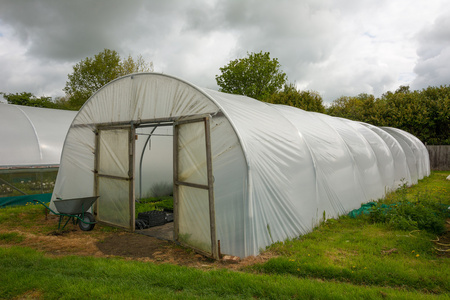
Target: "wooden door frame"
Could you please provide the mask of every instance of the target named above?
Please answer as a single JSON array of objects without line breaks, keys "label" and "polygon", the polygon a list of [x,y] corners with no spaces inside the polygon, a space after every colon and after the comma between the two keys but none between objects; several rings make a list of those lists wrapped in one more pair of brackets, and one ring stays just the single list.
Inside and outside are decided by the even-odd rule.
[{"label": "wooden door frame", "polygon": [[[121,228],[129,231],[134,232],[135,228],[135,182],[134,178],[135,160],[135,126],[132,124],[128,125],[97,125],[95,132],[95,147],[94,170],[94,194],[99,197],[99,177],[107,177],[120,180],[125,180],[129,182],[129,197],[130,220],[129,227],[125,227],[100,220],[98,222],[111,226]],[[99,158],[100,153],[99,149],[100,143],[100,132],[106,130],[128,130],[128,177],[118,177],[99,173]],[[98,209],[98,202],[102,200],[100,199],[94,204],[94,214],[97,215]]]},{"label": "wooden door frame", "polygon": [[[198,116],[174,122],[173,154],[173,164],[174,202],[174,240],[186,246],[187,246],[204,255],[209,256],[215,259],[219,259],[218,243],[216,235],[215,209],[214,196],[214,181],[212,165],[211,144],[211,138],[210,125],[211,115],[205,115],[203,116]],[[208,191],[209,210],[209,214],[211,242],[211,253],[208,253],[201,249],[197,249],[191,245],[187,245],[179,241],[179,211],[178,207],[179,195],[179,186],[181,185],[206,190]],[[179,167],[179,154],[178,149],[179,129],[179,125],[191,123],[196,123],[199,122],[204,122],[206,153],[207,175],[207,185],[204,185],[179,181],[178,175]]]}]

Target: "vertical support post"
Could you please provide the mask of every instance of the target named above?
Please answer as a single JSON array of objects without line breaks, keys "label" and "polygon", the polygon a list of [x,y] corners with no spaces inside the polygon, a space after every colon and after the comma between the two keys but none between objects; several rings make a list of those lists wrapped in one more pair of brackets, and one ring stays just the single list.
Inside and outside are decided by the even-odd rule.
[{"label": "vertical support post", "polygon": [[208,186],[209,209],[210,221],[211,243],[211,247],[212,255],[214,259],[219,259],[217,244],[216,233],[215,211],[214,192],[214,180],[212,166],[211,142],[210,125],[210,117],[208,116],[204,118],[205,131],[206,157],[207,166]]},{"label": "vertical support post", "polygon": [[40,176],[40,184],[41,194],[44,194],[43,185],[43,173],[41,172],[39,172]]},{"label": "vertical support post", "polygon": [[178,160],[178,146],[179,130],[178,125],[174,122],[173,143],[173,186],[174,208],[174,240],[178,242],[179,232],[179,209],[178,204],[179,206],[179,185],[177,184],[178,180],[179,161]]},{"label": "vertical support post", "polygon": [[139,174],[139,199],[142,199],[142,167],[145,150],[154,132],[158,127],[156,125],[150,133],[142,149],[143,149],[140,157]]},{"label": "vertical support post", "polygon": [[134,152],[135,154],[135,134],[136,130],[132,123],[129,132],[129,169],[128,173],[129,181],[129,198],[130,220],[130,227],[132,232],[136,231],[135,230],[135,184],[134,175],[135,157]]},{"label": "vertical support post", "polygon": [[[99,196],[99,178],[98,174],[99,170],[99,158],[100,160],[99,153],[99,147],[100,133],[98,129],[94,129],[95,139],[94,160],[94,191],[93,191],[95,196]],[[98,202],[97,200],[94,204],[94,215],[98,215]]]}]

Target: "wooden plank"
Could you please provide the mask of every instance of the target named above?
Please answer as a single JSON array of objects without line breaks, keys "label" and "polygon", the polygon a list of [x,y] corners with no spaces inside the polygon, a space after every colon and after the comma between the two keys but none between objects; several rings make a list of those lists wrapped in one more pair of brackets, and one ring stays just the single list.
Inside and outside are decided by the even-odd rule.
[{"label": "wooden plank", "polygon": [[[160,123],[172,123],[180,120],[191,119],[195,119],[200,120],[208,114],[192,114],[194,115],[189,115],[181,117],[179,116],[160,118],[151,119],[135,120],[133,121],[133,125],[140,128],[141,124],[145,126],[153,124],[160,126]],[[112,129],[122,126],[126,127],[130,125],[130,121],[118,121],[114,122],[94,123],[79,124],[75,124],[71,127],[96,127],[96,128],[100,127]],[[218,113],[216,112],[212,112],[207,115]]]},{"label": "wooden plank", "polygon": [[214,181],[212,165],[211,143],[210,132],[210,117],[205,117],[204,122],[205,126],[206,158],[207,165],[208,185],[209,210],[210,220],[211,243],[212,257],[215,259],[219,259],[217,244],[216,232],[215,213],[214,188]]},{"label": "wooden plank", "polygon": [[[100,133],[98,129],[94,130],[95,135],[95,139],[94,160],[94,194],[95,196],[99,196],[99,178],[98,174],[99,164],[99,145]],[[93,212],[95,217],[98,213],[98,202],[97,200],[94,204]]]},{"label": "wooden plank", "polygon": [[105,174],[99,173],[97,173],[98,178],[99,177],[102,177],[111,179],[122,180],[128,181],[131,179],[128,177],[124,177],[112,175]]},{"label": "wooden plank", "polygon": [[175,121],[176,125],[193,123],[202,122],[204,122],[205,118],[209,118],[209,114],[203,114],[201,115],[196,115],[184,117],[182,119]]},{"label": "wooden plank", "polygon": [[181,185],[195,188],[207,190],[209,189],[209,185],[204,185],[198,184],[187,182],[180,181],[176,181],[176,185]]},{"label": "wooden plank", "polygon": [[135,161],[135,127],[132,125],[128,132],[129,136],[129,170],[128,174],[129,178],[129,198],[130,220],[130,224],[129,224],[131,232],[135,232],[135,184],[134,175],[135,169],[134,171]]},{"label": "wooden plank", "polygon": [[179,165],[178,158],[178,147],[179,129],[177,125],[174,125],[173,140],[173,186],[174,208],[174,240],[178,242],[179,230],[179,193],[178,176]]},{"label": "wooden plank", "polygon": [[104,221],[98,220],[96,219],[97,224],[101,224],[116,228],[122,229],[126,231],[130,231],[130,229],[128,227],[122,226]]},{"label": "wooden plank", "polygon": [[180,241],[176,241],[176,244],[178,244],[184,247],[190,248],[191,249],[195,252],[200,254],[206,257],[213,258],[213,259],[217,259],[210,253],[204,250],[199,249],[193,246],[186,243]]}]

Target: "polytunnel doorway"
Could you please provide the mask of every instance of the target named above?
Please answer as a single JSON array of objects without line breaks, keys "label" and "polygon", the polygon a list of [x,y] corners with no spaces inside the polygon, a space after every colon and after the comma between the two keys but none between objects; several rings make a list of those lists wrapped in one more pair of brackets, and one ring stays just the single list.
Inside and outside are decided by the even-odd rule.
[{"label": "polytunnel doorway", "polygon": [[136,142],[135,149],[136,153],[135,166],[135,188],[136,192],[135,213],[135,232],[141,234],[165,240],[174,240],[173,209],[173,122],[168,123],[148,124],[142,125],[136,128]]},{"label": "polytunnel doorway", "polygon": [[[186,119],[179,121],[165,122],[164,126],[173,126],[173,209],[173,238],[176,242],[189,247],[205,255],[218,258],[218,248],[216,236],[214,201],[210,130],[210,116],[203,116]],[[161,125],[150,122],[137,125],[121,126],[98,127],[96,136],[95,177],[95,191],[100,197],[95,206],[96,217],[99,222],[131,231],[136,231],[135,220],[136,179],[138,170],[135,162],[142,159],[136,148],[136,140],[140,129],[145,127],[154,128]],[[141,175],[139,179],[144,181],[145,177]],[[138,198],[143,196],[140,190]],[[142,190],[142,182],[139,186]]]}]

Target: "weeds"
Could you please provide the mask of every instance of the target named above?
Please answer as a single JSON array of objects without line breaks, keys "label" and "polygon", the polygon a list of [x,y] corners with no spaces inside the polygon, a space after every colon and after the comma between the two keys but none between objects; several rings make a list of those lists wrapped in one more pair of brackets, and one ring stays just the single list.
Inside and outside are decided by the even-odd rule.
[{"label": "weeds", "polygon": [[[446,219],[450,217],[449,205],[438,202],[442,199],[435,199],[441,195],[434,195],[428,191],[420,192],[412,195],[407,193],[408,189],[405,185],[395,193],[395,197],[391,197],[387,200],[382,200],[372,207],[369,214],[369,220],[373,223],[385,223],[393,229],[406,230],[423,230],[437,235],[441,235],[446,231],[445,224]],[[394,199],[398,201],[392,203]]]}]

